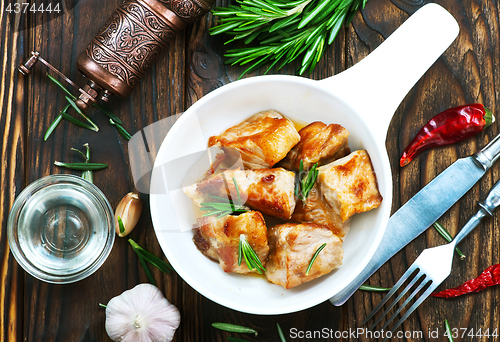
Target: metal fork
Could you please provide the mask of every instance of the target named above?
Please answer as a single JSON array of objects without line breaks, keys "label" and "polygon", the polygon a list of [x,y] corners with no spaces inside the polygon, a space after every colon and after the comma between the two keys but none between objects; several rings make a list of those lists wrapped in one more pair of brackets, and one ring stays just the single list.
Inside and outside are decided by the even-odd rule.
[{"label": "metal fork", "polygon": [[391,335],[414,310],[446,279],[451,272],[454,250],[457,244],[471,232],[480,222],[486,216],[493,216],[494,209],[500,205],[500,180],[491,189],[485,201],[479,203],[480,209],[466,224],[453,240],[448,244],[432,248],[425,249],[379,304],[374,309],[368,316],[362,324],[366,324],[375,314],[401,286],[404,283],[409,279],[412,274],[416,273],[405,288],[388,307],[370,328],[371,331],[403,297],[406,294],[417,284],[416,288],[396,311],[387,321],[381,329],[385,329],[397,316],[417,294],[425,288],[425,290],[399,320],[391,330]]}]

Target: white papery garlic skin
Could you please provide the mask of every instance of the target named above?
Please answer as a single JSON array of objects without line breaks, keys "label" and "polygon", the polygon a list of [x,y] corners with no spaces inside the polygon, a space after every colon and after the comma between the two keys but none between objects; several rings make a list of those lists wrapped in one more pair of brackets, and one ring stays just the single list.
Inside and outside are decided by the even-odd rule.
[{"label": "white papery garlic skin", "polygon": [[128,342],[132,341],[137,342],[168,342],[172,340],[175,332],[180,323],[180,314],[177,308],[168,301],[157,287],[150,284],[140,284],[135,287],[110,300],[106,308],[106,317],[105,328],[110,338],[114,341]]}]

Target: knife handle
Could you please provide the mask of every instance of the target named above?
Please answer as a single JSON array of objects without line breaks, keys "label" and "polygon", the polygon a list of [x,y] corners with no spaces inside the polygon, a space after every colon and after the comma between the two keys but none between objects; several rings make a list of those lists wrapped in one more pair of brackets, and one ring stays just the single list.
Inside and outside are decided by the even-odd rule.
[{"label": "knife handle", "polygon": [[500,156],[500,133],[485,147],[480,151],[476,153],[472,156],[475,161],[482,167],[483,167],[485,171],[489,169],[493,164]]}]

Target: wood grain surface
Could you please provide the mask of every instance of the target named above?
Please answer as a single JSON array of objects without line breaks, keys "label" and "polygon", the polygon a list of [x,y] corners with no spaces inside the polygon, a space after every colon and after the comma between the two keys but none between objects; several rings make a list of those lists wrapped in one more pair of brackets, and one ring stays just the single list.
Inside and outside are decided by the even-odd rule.
[{"label": "wood grain surface", "polygon": [[[26,185],[46,175],[71,172],[54,166],[53,161],[80,162],[79,155],[69,150],[90,143],[92,161],[109,163],[109,169],[95,172],[95,184],[105,193],[114,208],[127,192],[134,190],[127,143],[98,111],[90,110],[89,114],[101,129],[97,134],[63,121],[46,142],[42,140],[47,128],[63,106],[64,94],[45,77],[46,68],[38,66],[30,77],[22,77],[16,67],[34,49],[78,84],[86,82],[76,68],[75,60],[121,0],[65,0],[65,14],[45,23],[36,23],[37,16],[27,15],[28,29],[18,30],[4,10],[14,0],[0,0],[0,143],[0,220],[0,341],[110,341],[104,328],[105,312],[99,305],[142,282],[147,282],[147,278],[127,240],[118,238],[108,259],[98,271],[86,279],[70,285],[54,285],[42,282],[25,273],[18,265],[9,251],[7,236],[7,218],[14,199]],[[483,132],[463,142],[425,152],[404,168],[399,168],[399,159],[403,150],[423,124],[440,111],[453,106],[473,102],[483,103],[496,114],[500,112],[500,56],[499,19],[500,4],[496,1],[444,0],[438,2],[454,16],[460,25],[459,37],[408,94],[397,110],[388,131],[386,145],[393,173],[394,195],[392,207],[394,212],[426,184],[458,158],[468,156],[484,146],[500,132],[497,122]],[[112,99],[110,106],[132,134],[164,118],[166,131],[185,109],[209,92],[238,78],[243,68],[224,65],[225,36],[208,36],[207,29],[215,24],[215,18],[208,15],[178,35],[128,99]],[[156,282],[168,300],[178,307],[182,316],[181,325],[174,337],[175,342],[226,341],[227,335],[243,338],[249,341],[280,341],[275,327],[278,321],[289,341],[370,341],[367,337],[319,338],[292,338],[290,330],[348,332],[360,328],[365,317],[382,298],[381,294],[358,291],[343,307],[335,307],[327,302],[297,313],[275,316],[246,315],[223,307],[199,295],[176,274],[164,274],[152,269]],[[310,78],[321,79],[337,74],[360,61],[379,45],[414,12],[427,2],[419,0],[369,0],[365,8],[356,14],[351,25],[341,30],[336,40],[326,51]],[[448,319],[452,327],[473,332],[500,329],[500,287],[496,286],[475,294],[451,300],[428,298],[398,330],[409,335],[392,341],[444,341],[444,320]],[[485,221],[459,246],[468,257],[462,261],[455,258],[451,275],[438,289],[450,288],[475,277],[490,265],[500,263],[500,229],[498,215]],[[430,228],[396,255],[369,279],[370,285],[391,287],[424,248],[443,244],[444,240]],[[500,177],[500,166],[495,165],[467,194],[439,220],[454,235],[476,211],[490,188]],[[156,255],[164,257],[152,227],[148,195],[140,195],[145,207],[138,225],[130,237]],[[225,333],[211,328],[211,322],[227,322],[252,327],[259,331],[259,337]],[[498,337],[465,336],[454,341],[500,341]],[[298,63],[270,73],[294,74]],[[150,147],[153,158],[161,140],[157,137]],[[439,339],[429,338],[429,331],[439,330]],[[228,0],[217,0],[217,6],[227,6]],[[263,73],[264,68],[245,77]]]}]

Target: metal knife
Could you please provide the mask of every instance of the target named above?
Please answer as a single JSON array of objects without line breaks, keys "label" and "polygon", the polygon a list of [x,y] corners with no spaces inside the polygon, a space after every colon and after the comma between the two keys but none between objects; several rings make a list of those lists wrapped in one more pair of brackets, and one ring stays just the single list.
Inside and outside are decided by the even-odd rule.
[{"label": "metal knife", "polygon": [[344,304],[359,287],[376,271],[395,254],[422,233],[440,217],[472,187],[486,172],[500,156],[500,135],[497,135],[484,149],[469,157],[459,159],[441,173],[415,195],[390,217],[386,230],[380,244],[372,258],[364,269],[351,283],[338,293],[330,298],[330,302],[337,307]]}]

